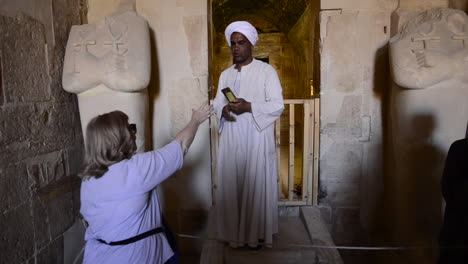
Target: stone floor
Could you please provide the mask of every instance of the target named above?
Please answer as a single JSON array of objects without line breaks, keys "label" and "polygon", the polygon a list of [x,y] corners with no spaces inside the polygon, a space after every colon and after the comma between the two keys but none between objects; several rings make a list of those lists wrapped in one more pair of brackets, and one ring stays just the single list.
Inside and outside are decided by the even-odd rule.
[{"label": "stone floor", "polygon": [[265,248],[259,251],[254,251],[250,249],[233,249],[229,247],[224,247],[224,264],[236,264],[243,263],[248,264],[252,263],[275,264],[298,264],[307,263],[309,264],[318,263],[316,254],[313,249],[302,249],[301,247],[292,245],[312,245],[312,244],[304,225],[302,221],[299,217],[283,217],[279,219],[279,233],[274,238],[273,248]]},{"label": "stone floor", "polygon": [[[318,210],[311,208],[308,212],[307,208],[296,209],[286,208],[280,209],[279,226],[279,233],[274,236],[273,247],[255,251],[247,248],[233,249],[221,242],[213,241],[206,241],[204,245],[200,263],[203,264],[248,264],[252,263],[269,264],[303,264],[328,263],[341,264],[342,262],[338,252],[335,250],[329,250],[326,252],[322,249],[311,248],[313,241],[321,245],[333,245],[325,226],[319,217],[317,217]],[[316,231],[312,232],[313,238],[308,230],[311,225],[316,228],[325,229],[318,232]]]}]

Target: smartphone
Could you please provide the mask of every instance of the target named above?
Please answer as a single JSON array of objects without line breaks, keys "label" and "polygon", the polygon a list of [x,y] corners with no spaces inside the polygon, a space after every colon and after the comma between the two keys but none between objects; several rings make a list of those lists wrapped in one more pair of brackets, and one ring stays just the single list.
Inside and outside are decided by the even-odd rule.
[{"label": "smartphone", "polygon": [[232,102],[236,99],[236,97],[229,87],[227,87],[221,90],[230,104]]}]

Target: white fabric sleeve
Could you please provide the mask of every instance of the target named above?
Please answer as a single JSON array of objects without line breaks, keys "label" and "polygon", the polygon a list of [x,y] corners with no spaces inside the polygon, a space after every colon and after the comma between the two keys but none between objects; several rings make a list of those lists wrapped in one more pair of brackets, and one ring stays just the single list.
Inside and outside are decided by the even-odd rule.
[{"label": "white fabric sleeve", "polygon": [[279,118],[284,109],[284,105],[282,93],[282,89],[280,81],[276,72],[273,67],[267,67],[267,77],[264,85],[265,97],[265,101],[255,101],[251,102],[252,113],[255,123],[255,125],[258,131],[261,131],[275,122],[275,120]]},{"label": "white fabric sleeve", "polygon": [[218,125],[219,123],[219,131],[217,132],[221,133],[222,129],[223,121],[224,121],[222,117],[222,110],[226,104],[228,104],[227,100],[224,95],[220,90],[226,87],[223,87],[225,82],[224,79],[225,72],[222,72],[220,76],[218,84],[217,93],[214,100],[213,105],[214,111],[219,120]]}]

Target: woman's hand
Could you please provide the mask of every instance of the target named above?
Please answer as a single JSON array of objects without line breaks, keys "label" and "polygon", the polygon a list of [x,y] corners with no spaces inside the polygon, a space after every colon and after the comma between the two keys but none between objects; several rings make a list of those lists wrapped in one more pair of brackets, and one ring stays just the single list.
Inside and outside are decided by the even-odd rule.
[{"label": "woman's hand", "polygon": [[192,121],[197,122],[197,124],[201,124],[202,123],[207,119],[214,114],[213,110],[213,106],[209,105],[205,103],[206,104],[202,104],[197,110],[193,109],[192,110]]},{"label": "woman's hand", "polygon": [[185,155],[190,147],[192,143],[197,131],[200,124],[202,123],[212,115],[214,114],[212,106],[205,103],[200,106],[197,110],[192,109],[192,117],[190,121],[184,129],[183,129],[176,135],[175,140],[179,142]]}]

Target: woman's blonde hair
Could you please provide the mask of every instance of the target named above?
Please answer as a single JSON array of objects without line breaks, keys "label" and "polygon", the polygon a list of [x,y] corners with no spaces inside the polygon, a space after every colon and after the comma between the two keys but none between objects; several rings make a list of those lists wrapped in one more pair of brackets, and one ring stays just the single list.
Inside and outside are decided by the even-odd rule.
[{"label": "woman's blonde hair", "polygon": [[123,160],[131,157],[136,152],[136,144],[129,130],[128,117],[126,114],[120,111],[114,111],[96,117],[91,120],[87,126],[86,131],[84,169],[80,176],[85,180],[91,177],[100,178],[108,169],[108,167]]}]

